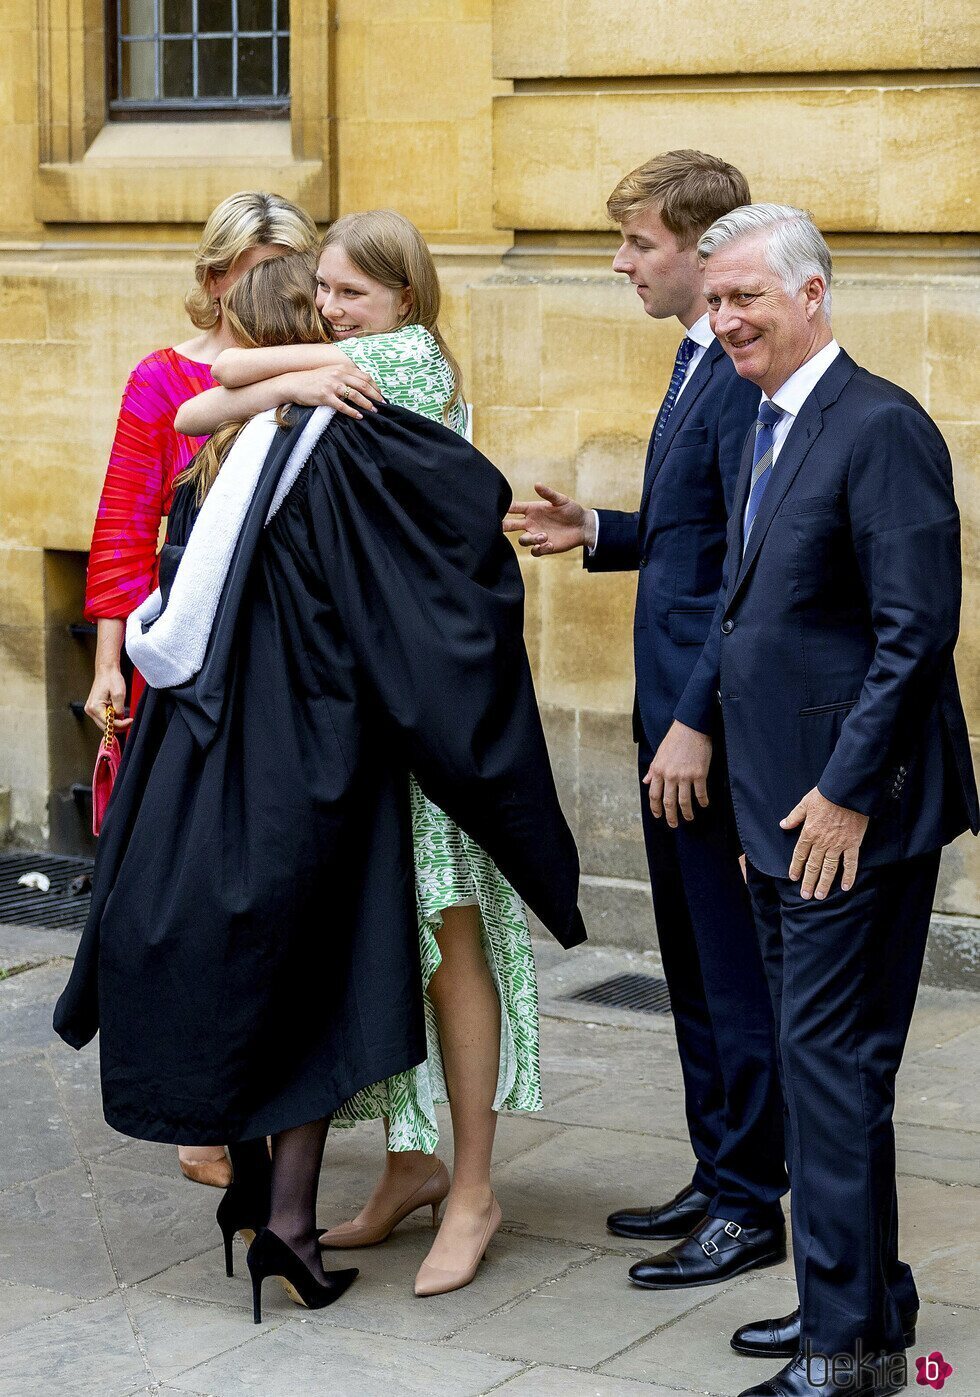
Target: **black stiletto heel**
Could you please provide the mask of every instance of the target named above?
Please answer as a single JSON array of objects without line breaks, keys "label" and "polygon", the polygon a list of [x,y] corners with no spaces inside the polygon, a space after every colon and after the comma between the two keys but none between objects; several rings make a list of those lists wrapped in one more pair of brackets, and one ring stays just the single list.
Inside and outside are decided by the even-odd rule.
[{"label": "black stiletto heel", "polygon": [[332,1303],[344,1293],[359,1273],[356,1267],[326,1272],[324,1282],[319,1281],[295,1252],[266,1226],[257,1233],[248,1251],[246,1258],[252,1281],[254,1324],[261,1323],[261,1291],[264,1280],[271,1276],[278,1277],[287,1293],[294,1302],[312,1309],[321,1309]]},{"label": "black stiletto heel", "polygon": [[217,1209],[216,1220],[223,1237],[226,1272],[227,1277],[234,1277],[233,1243],[235,1232],[240,1233],[247,1247],[253,1243],[255,1236],[268,1220],[270,1207],[267,1182],[258,1189],[233,1182],[226,1191]]}]

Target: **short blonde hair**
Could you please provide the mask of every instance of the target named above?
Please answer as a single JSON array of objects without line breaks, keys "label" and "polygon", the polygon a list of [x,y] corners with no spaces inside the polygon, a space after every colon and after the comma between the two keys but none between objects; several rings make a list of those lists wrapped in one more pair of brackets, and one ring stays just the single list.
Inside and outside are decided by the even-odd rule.
[{"label": "short blonde hair", "polygon": [[225,276],[243,253],[257,247],[281,246],[293,252],[309,253],[315,249],[318,235],[316,227],[309,215],[288,200],[277,194],[243,190],[227,198],[216,207],[208,219],[196,252],[194,269],[197,286],[185,297],[185,307],[194,325],[201,330],[211,329],[217,322],[221,312],[208,285]]},{"label": "short blonde hair", "polygon": [[664,225],[683,247],[690,246],[718,219],[731,210],[751,201],[748,183],[739,170],[718,157],[695,150],[685,149],[657,155],[622,178],[607,199],[607,211],[613,221],[620,224],[654,204]]}]

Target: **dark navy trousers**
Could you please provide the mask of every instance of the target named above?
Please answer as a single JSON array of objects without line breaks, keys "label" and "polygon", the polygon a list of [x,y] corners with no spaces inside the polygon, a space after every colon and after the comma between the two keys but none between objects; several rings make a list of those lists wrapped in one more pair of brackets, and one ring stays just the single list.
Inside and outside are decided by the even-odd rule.
[{"label": "dark navy trousers", "polygon": [[639,747],[642,818],[661,956],[669,989],[682,1070],[688,1126],[697,1164],[692,1184],[711,1198],[710,1215],[750,1226],[773,1225],[781,1220],[780,1198],[788,1186],[784,1161],[784,1110],[780,1087],[772,1006],[749,897],[738,863],[739,848],[726,781],[715,774],[725,769],[724,754],[716,752],[709,781],[709,806],[675,831],[650,813],[647,787],[641,784],[653,756],[645,740]]},{"label": "dark navy trousers", "polygon": [[790,1129],[793,1243],[804,1340],[818,1354],[853,1353],[859,1339],[867,1350],[902,1351],[901,1316],[919,1309],[911,1268],[899,1259],[894,1127],[895,1083],[913,1012],[939,869],[939,850],[892,864],[859,869],[853,890],[842,894],[838,882],[825,901],[802,900],[797,883],[764,875],[749,864],[749,883],[772,991]]}]

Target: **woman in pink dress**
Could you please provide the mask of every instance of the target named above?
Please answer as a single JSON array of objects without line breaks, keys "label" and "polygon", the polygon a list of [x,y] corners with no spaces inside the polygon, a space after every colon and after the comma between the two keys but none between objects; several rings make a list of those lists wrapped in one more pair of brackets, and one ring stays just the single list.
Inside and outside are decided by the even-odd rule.
[{"label": "woman in pink dress", "polygon": [[[249,191],[236,194],[220,203],[207,221],[195,259],[196,286],[184,302],[197,334],[177,346],[154,351],[136,365],[126,385],[97,514],[89,562],[84,615],[98,625],[94,681],[84,709],[101,730],[108,703],[117,711],[116,728],[127,729],[132,718],[122,716],[126,707],[126,684],[119,666],[127,617],[156,588],[157,552],[161,521],[169,512],[175,480],[204,439],[182,436],[174,430],[174,416],[183,401],[214,385],[210,367],[220,352],[234,344],[222,317],[221,297],[240,275],[260,261],[290,251],[312,251],[318,240],[316,226],[306,213],[278,195]],[[226,1188],[232,1172],[223,1148],[194,1146],[179,1148],[181,1170],[192,1180]],[[348,388],[362,391],[369,378],[352,365],[334,371],[336,396]],[[135,674],[129,706],[133,712],[143,687],[142,677]],[[326,390],[320,382],[317,402]],[[349,411],[338,399],[338,409]]]}]

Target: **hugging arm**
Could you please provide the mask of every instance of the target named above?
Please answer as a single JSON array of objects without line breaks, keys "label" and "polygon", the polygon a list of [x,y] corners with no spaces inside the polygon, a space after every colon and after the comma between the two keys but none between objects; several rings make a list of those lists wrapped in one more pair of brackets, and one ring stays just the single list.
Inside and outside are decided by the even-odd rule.
[{"label": "hugging arm", "polygon": [[226,388],[239,388],[293,372],[320,368],[344,366],[351,361],[339,346],[326,343],[319,344],[313,343],[250,348],[234,347],[223,350],[212,365],[212,373],[217,383]]},{"label": "hugging arm", "polygon": [[[223,423],[245,421],[259,413],[289,403],[312,407],[328,406],[343,414],[357,418],[367,411],[374,411],[373,403],[383,401],[382,396],[374,380],[341,354],[336,364],[285,373],[237,388],[219,387],[207,390],[182,404],[175,418],[175,428],[180,433],[193,436],[208,436]],[[241,351],[255,354],[262,351]],[[303,346],[281,348],[309,348]]]}]

